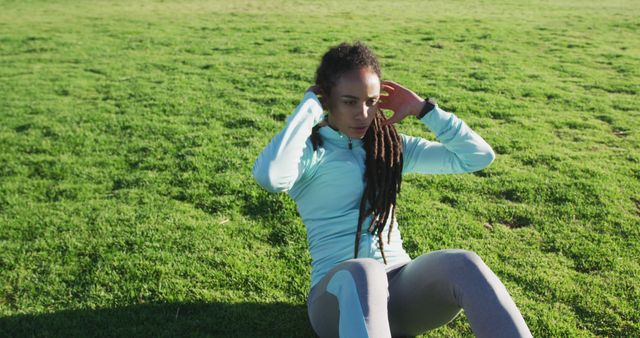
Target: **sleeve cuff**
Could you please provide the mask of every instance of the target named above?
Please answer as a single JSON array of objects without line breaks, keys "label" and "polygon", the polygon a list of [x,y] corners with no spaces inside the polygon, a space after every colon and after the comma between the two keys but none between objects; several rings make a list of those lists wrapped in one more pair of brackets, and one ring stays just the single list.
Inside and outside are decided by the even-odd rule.
[{"label": "sleeve cuff", "polygon": [[416,116],[418,120],[420,120],[426,115],[434,109],[437,105],[436,101],[432,98],[429,98],[425,100],[425,104],[421,112],[417,115]]},{"label": "sleeve cuff", "polygon": [[304,95],[303,102],[307,103],[310,110],[313,116],[314,120],[314,125],[318,123],[324,119],[324,112],[321,104],[318,97],[315,93],[311,91],[307,91]]},{"label": "sleeve cuff", "polygon": [[436,105],[436,106],[421,119],[419,120],[423,123],[438,137],[444,128],[451,124],[452,113],[447,112],[443,110]]},{"label": "sleeve cuff", "polygon": [[323,119],[324,113],[322,106],[317,96],[313,92],[309,91],[304,93],[304,95],[299,104],[289,117],[287,120],[287,123],[292,123],[292,121],[297,119],[312,120],[312,125],[319,123]]}]

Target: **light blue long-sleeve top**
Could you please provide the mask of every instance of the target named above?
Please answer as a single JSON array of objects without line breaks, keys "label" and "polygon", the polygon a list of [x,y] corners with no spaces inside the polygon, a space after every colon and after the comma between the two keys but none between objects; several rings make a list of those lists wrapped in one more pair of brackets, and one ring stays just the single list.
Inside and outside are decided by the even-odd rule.
[{"label": "light blue long-sleeve top", "polygon": [[[312,263],[311,286],[315,286],[334,265],[354,257],[354,244],[359,212],[359,203],[364,190],[365,152],[360,139],[352,139],[328,126],[318,129],[324,144],[314,152],[310,138],[312,128],[324,118],[323,110],[317,96],[309,90],[289,117],[284,127],[261,152],[253,167],[253,174],[259,185],[272,192],[287,192],[297,204],[298,211],[306,227]],[[456,116],[441,109],[437,105],[420,120],[436,135],[438,143],[401,134],[404,160],[403,173],[443,174],[472,172],[487,167],[495,158],[494,152],[484,140]],[[383,230],[384,249],[388,267],[411,260],[403,248],[400,229],[395,219],[390,219]],[[359,247],[358,258],[368,257],[383,262],[377,239],[366,230],[371,218],[364,220]],[[390,244],[386,243],[390,222],[394,222]]]}]

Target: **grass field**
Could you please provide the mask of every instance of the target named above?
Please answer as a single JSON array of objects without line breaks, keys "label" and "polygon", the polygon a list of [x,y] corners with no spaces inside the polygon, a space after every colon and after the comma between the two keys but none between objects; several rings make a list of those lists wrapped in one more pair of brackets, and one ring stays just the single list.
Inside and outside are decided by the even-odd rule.
[{"label": "grass field", "polygon": [[[476,251],[504,282],[536,337],[640,336],[640,38],[640,4],[636,1],[325,1],[179,1],[0,1],[0,336],[232,336],[299,337],[312,336],[305,305],[310,269],[305,230],[289,197],[265,192],[253,180],[250,171],[257,154],[280,128],[311,82],[321,54],[338,42],[360,39],[374,48],[381,60],[384,78],[402,83],[422,95],[435,97],[443,108],[458,115],[491,144],[498,155],[492,166],[476,174],[405,177],[399,208],[405,248],[412,257],[441,248],[461,248]],[[472,336],[464,315],[425,337]],[[399,131],[434,139],[417,121],[402,121]]]}]

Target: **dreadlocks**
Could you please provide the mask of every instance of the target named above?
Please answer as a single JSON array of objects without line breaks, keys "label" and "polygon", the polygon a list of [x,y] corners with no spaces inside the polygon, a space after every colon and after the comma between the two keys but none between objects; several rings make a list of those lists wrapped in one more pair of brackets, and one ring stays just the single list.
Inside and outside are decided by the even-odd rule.
[{"label": "dreadlocks", "polygon": [[[362,140],[366,154],[365,161],[365,187],[360,203],[354,252],[354,258],[357,258],[362,225],[366,218],[371,215],[371,221],[368,230],[371,234],[377,236],[380,250],[385,263],[387,265],[382,234],[387,221],[391,220],[386,244],[390,243],[392,229],[396,206],[396,198],[401,186],[403,160],[402,145],[401,139],[393,125],[383,125],[386,118],[379,108],[376,115]],[[360,42],[356,42],[352,45],[343,43],[331,49],[323,56],[322,61],[316,72],[316,84],[328,95],[336,84],[340,76],[350,71],[363,68],[369,68],[377,74],[379,78],[381,73],[378,60],[369,48]],[[322,145],[318,125],[312,129],[311,139],[314,150]]]}]

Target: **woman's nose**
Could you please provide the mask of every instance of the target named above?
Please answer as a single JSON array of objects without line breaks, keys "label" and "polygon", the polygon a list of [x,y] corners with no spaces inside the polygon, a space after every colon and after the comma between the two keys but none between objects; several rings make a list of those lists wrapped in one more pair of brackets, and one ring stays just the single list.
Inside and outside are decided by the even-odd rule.
[{"label": "woman's nose", "polygon": [[369,107],[365,104],[361,105],[360,105],[357,111],[357,113],[356,117],[359,119],[366,120],[368,116],[369,112],[368,113]]}]

